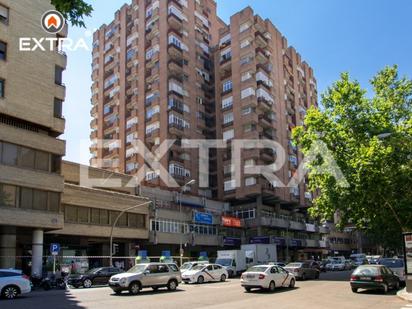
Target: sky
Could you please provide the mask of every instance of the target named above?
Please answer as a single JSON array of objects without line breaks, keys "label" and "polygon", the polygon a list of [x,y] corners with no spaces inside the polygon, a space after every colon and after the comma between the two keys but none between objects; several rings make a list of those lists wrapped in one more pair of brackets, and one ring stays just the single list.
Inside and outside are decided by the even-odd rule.
[{"label": "sky", "polygon": [[[359,81],[364,88],[369,89],[369,80],[381,69],[388,65],[398,64],[400,75],[412,78],[412,1],[408,0],[286,0],[217,0],[218,14],[225,22],[229,21],[230,16],[248,6],[263,18],[268,18],[288,40],[289,45],[292,45],[313,68],[317,80],[319,95],[339,77],[341,72],[349,72],[351,77]],[[79,49],[75,51],[68,51],[68,65],[63,77],[66,88],[66,99],[63,110],[66,121],[66,132],[62,138],[66,140],[66,160],[88,164],[89,154],[90,117],[91,55],[91,51]],[[70,28],[68,37],[75,42],[82,38],[91,46],[91,33],[105,23],[110,23],[116,10],[129,1],[121,0],[102,1],[86,0],[95,7],[91,17],[86,19],[86,28]]]}]

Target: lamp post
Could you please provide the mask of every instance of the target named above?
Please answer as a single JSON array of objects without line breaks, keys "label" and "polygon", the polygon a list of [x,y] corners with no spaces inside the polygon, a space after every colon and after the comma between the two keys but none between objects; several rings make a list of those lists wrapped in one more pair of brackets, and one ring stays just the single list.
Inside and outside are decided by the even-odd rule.
[{"label": "lamp post", "polygon": [[140,207],[141,207],[149,204],[153,202],[149,200],[140,204],[134,205],[123,210],[120,213],[116,218],[112,225],[110,235],[110,266],[113,266],[112,259],[113,261],[113,232],[116,225],[120,217],[127,211]]},{"label": "lamp post", "polygon": [[[196,181],[193,179],[192,179],[181,187],[180,189],[179,204],[179,216],[181,219],[182,215],[182,195],[185,190],[187,186],[194,184]],[[182,237],[183,237],[184,230],[182,229],[183,225],[181,225],[180,240],[179,250],[180,262],[180,266],[182,266],[183,262],[183,241]]]}]

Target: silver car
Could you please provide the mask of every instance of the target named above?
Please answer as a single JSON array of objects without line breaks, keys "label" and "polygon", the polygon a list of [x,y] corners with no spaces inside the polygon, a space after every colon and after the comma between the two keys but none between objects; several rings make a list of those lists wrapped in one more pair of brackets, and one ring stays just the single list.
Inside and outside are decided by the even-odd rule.
[{"label": "silver car", "polygon": [[293,273],[295,275],[296,279],[302,280],[311,279],[318,279],[320,274],[319,270],[316,266],[312,265],[312,266],[307,262],[293,262],[295,263],[290,263],[285,266],[284,269],[285,269],[289,272]]},{"label": "silver car", "polygon": [[149,287],[156,291],[160,288],[165,287],[170,291],[174,291],[182,281],[180,272],[178,268],[175,264],[159,263],[146,263],[144,264],[137,264],[126,272],[112,276],[109,281],[109,285],[116,294],[119,294],[123,291],[129,291],[129,293],[135,295],[139,293],[141,289]]}]

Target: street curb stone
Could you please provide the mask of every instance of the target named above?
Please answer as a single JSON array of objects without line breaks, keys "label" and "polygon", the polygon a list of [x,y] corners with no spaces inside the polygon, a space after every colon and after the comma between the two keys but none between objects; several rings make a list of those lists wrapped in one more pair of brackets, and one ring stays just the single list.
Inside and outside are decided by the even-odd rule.
[{"label": "street curb stone", "polygon": [[409,302],[412,302],[412,293],[410,293],[406,292],[406,288],[405,288],[401,290],[400,289],[397,293],[397,296],[402,299]]}]

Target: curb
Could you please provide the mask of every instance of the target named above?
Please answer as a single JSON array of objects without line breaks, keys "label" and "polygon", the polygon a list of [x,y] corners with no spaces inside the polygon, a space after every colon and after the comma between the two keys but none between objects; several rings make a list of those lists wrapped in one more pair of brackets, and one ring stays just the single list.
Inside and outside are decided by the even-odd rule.
[{"label": "curb", "polygon": [[398,291],[396,295],[400,298],[406,301],[411,302],[412,302],[412,293],[410,293],[406,292],[406,288],[403,289]]}]

